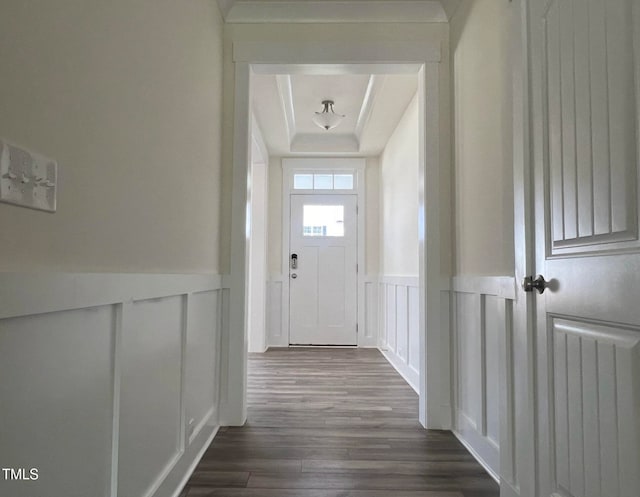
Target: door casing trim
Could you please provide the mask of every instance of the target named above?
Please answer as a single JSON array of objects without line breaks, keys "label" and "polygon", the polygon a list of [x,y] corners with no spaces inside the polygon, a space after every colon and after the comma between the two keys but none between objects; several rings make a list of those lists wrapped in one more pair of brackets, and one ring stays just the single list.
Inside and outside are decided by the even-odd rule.
[{"label": "door casing trim", "polygon": [[452,417],[451,402],[450,339],[450,292],[451,270],[449,256],[452,250],[451,229],[450,96],[450,77],[448,58],[443,65],[440,40],[425,41],[408,40],[379,44],[369,42],[341,43],[320,41],[291,44],[265,41],[233,42],[234,83],[233,156],[233,182],[231,208],[231,260],[229,312],[229,324],[223,331],[224,354],[229,358],[221,379],[228,393],[221,406],[220,422],[224,425],[243,425],[247,416],[246,278],[245,253],[247,244],[246,233],[247,167],[250,132],[250,82],[252,69],[263,71],[269,65],[293,65],[304,71],[312,70],[320,65],[337,65],[343,71],[359,71],[362,66],[381,74],[411,68],[418,78],[419,126],[419,214],[420,356],[419,420],[423,426],[433,429],[450,429]]}]

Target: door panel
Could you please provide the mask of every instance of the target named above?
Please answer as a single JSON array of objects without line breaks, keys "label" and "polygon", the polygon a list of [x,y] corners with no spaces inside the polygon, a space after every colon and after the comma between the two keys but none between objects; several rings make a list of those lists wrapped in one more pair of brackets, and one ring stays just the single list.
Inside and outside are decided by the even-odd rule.
[{"label": "door panel", "polygon": [[297,268],[290,267],[290,344],[301,345],[356,345],[357,295],[357,217],[356,207],[358,198],[354,195],[291,195],[290,256],[297,253]]},{"label": "door panel", "polygon": [[[625,416],[625,412],[633,412],[633,402],[640,386],[637,374],[640,370],[640,334],[634,331],[561,318],[550,318],[548,339],[551,346],[550,376],[553,387],[553,399],[550,407],[556,450],[552,458],[558,486],[570,495],[581,496],[629,495],[637,467],[632,465],[637,458],[637,440],[626,435],[634,432],[634,428],[621,430],[626,422],[638,423],[636,419]],[[626,486],[627,493],[622,493]]]},{"label": "door panel", "polygon": [[532,50],[532,87],[535,176],[536,270],[552,282],[544,293],[536,298],[537,331],[538,495],[546,497],[640,496],[640,350],[640,250],[638,218],[638,125],[640,5],[634,0],[532,0],[529,13]]},{"label": "door panel", "polygon": [[586,3],[578,0],[536,0],[538,24],[535,29],[543,33],[540,40],[543,131],[547,189],[550,195],[548,215],[550,219],[547,232],[550,254],[564,255],[612,249],[609,244],[630,241],[625,246],[638,247],[637,189],[638,131],[636,97],[637,78],[634,69],[634,31],[631,0],[590,0]]}]

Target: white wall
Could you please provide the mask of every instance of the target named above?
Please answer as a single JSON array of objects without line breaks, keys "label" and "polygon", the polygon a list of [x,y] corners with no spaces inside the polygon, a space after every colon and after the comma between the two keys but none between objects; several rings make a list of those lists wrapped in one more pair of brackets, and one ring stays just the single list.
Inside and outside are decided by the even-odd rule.
[{"label": "white wall", "polygon": [[268,262],[268,271],[270,276],[279,277],[282,273],[282,176],[283,174],[281,157],[270,157],[269,160],[270,167],[268,173],[268,225],[269,229]]},{"label": "white wall", "polygon": [[463,0],[451,23],[454,92],[455,218],[455,274],[512,275],[514,271],[513,218],[513,204],[511,86],[508,56],[509,3],[490,0]]},{"label": "white wall", "polygon": [[393,133],[390,137],[380,158],[380,204],[381,208],[380,231],[380,272],[384,275],[418,276],[418,168],[419,155],[418,101],[416,96],[411,101]]},{"label": "white wall", "polygon": [[29,1],[5,0],[0,3],[0,58],[3,67],[0,83],[0,136],[59,160],[58,210],[54,215],[0,203],[0,271],[217,272],[218,270],[222,79],[222,25],[216,2],[208,0],[181,1],[155,0],[101,2],[94,0]]},{"label": "white wall", "polygon": [[378,157],[368,157],[366,160],[365,179],[366,183],[365,198],[366,209],[365,216],[365,259],[366,275],[372,277],[376,277],[379,271],[380,259],[380,162]]}]

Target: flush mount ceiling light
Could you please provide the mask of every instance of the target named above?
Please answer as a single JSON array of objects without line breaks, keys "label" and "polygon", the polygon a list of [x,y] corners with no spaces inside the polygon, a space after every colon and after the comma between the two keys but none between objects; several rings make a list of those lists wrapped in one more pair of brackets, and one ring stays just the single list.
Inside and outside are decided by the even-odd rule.
[{"label": "flush mount ceiling light", "polygon": [[315,124],[324,129],[328,131],[334,128],[340,124],[345,115],[336,114],[333,108],[334,102],[335,101],[329,100],[322,101],[323,109],[321,112],[316,112],[312,119]]}]

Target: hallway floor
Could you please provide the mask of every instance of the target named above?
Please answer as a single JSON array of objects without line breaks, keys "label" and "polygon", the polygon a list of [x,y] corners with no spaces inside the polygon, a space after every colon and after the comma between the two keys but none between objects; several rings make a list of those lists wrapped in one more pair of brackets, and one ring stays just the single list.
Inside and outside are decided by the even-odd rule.
[{"label": "hallway floor", "polygon": [[498,497],[498,486],[450,432],[426,431],[418,423],[418,397],[377,349],[274,349],[264,354],[250,354],[248,386],[248,421],[244,427],[222,428],[193,474],[182,496],[187,497]]}]

